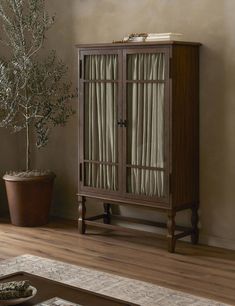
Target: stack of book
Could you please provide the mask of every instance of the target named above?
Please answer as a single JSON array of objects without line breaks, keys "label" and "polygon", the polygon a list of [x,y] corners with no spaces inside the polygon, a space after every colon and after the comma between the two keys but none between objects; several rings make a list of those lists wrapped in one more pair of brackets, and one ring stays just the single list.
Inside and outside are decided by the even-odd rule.
[{"label": "stack of book", "polygon": [[126,37],[124,37],[123,42],[145,42],[164,41],[170,41],[175,40],[177,41],[182,39],[182,34],[178,33],[133,33]]},{"label": "stack of book", "polygon": [[166,41],[181,40],[182,38],[182,34],[178,33],[149,33],[145,40],[146,42],[149,41],[149,42],[154,41]]}]

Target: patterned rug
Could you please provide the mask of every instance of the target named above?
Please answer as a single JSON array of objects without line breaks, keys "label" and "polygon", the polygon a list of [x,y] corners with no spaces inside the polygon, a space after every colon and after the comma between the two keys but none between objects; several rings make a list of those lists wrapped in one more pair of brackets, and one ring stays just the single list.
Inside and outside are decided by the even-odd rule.
[{"label": "patterned rug", "polygon": [[119,276],[95,270],[69,264],[58,261],[48,259],[31,255],[22,255],[22,256],[11,258],[0,262],[0,276],[12,273],[19,271],[23,271],[31,273],[54,280],[99,293],[116,298],[146,306],[191,306],[225,306],[226,304],[203,298],[148,283]]}]

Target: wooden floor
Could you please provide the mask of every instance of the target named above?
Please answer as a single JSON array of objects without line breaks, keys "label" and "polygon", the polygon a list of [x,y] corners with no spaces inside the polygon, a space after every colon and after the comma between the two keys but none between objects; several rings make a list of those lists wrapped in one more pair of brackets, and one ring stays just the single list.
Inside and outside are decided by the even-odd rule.
[{"label": "wooden floor", "polygon": [[59,220],[55,220],[47,226],[39,228],[21,228],[12,226],[5,220],[0,220],[0,259],[4,259],[23,254],[32,254],[55,259],[116,274],[149,282],[171,288],[221,301],[235,306],[235,252],[221,249],[203,246],[193,246],[187,243],[181,242],[177,242],[176,254],[169,254],[166,250],[166,243],[164,239],[159,239],[144,236],[138,237],[134,234],[112,233],[90,230],[87,235],[82,236],[78,234],[76,222]]}]

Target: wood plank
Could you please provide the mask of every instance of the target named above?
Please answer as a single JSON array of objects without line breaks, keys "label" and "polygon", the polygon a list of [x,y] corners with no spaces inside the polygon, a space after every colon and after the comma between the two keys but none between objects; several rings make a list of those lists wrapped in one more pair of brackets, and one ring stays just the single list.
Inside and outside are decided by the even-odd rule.
[{"label": "wood plank", "polygon": [[77,222],[73,221],[55,220],[46,226],[38,228],[21,228],[15,227],[9,224],[4,220],[0,220],[0,259],[5,259],[14,256],[21,255],[27,253],[59,260],[124,276],[149,282],[171,288],[229,303],[235,305],[235,252],[221,249],[203,246],[193,246],[188,243],[182,242],[178,242],[176,250],[177,254],[171,254],[166,251],[166,240],[159,237],[156,239],[151,236],[139,235],[128,233],[113,232],[90,229],[87,235],[79,235],[77,229]]},{"label": "wood plank", "polygon": [[86,44],[77,44],[76,47],[80,49],[92,48],[96,49],[97,48],[108,48],[110,51],[110,48],[117,48],[115,47],[123,48],[142,47],[147,46],[152,47],[168,45],[190,45],[201,46],[201,43],[197,42],[193,42],[173,41],[157,41],[155,42],[141,42],[121,43],[106,43]]},{"label": "wood plank", "polygon": [[183,203],[199,203],[199,143],[199,49],[193,46],[189,47],[181,46],[173,46],[172,51],[172,201],[173,207],[182,206]]}]

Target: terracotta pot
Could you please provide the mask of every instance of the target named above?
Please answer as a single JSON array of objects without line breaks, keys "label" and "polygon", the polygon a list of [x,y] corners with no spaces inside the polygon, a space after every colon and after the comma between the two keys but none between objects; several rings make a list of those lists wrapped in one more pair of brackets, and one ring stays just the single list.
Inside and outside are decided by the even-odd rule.
[{"label": "terracotta pot", "polygon": [[3,179],[5,180],[8,202],[10,213],[11,221],[13,225],[20,226],[32,227],[39,226],[49,223],[49,216],[52,199],[53,185],[55,176],[52,172],[51,174],[47,175],[27,177],[20,177],[12,175],[4,175]]}]

